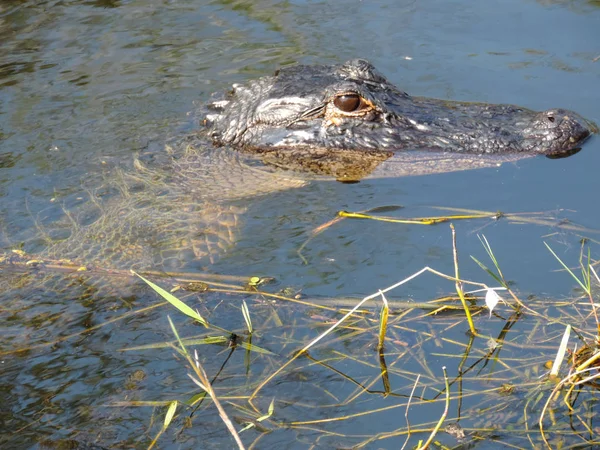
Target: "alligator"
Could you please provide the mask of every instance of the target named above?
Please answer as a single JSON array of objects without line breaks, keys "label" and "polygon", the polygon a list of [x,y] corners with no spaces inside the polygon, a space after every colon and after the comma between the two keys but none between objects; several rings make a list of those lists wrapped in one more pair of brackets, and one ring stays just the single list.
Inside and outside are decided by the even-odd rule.
[{"label": "alligator", "polygon": [[[598,130],[596,126],[572,111],[557,109],[538,112],[514,105],[461,102],[411,96],[395,87],[367,61],[358,59],[337,66],[315,65],[300,65],[281,69],[271,77],[265,77],[245,85],[234,85],[228,96],[209,105],[215,112],[207,117],[209,133],[216,144],[234,146],[262,156],[264,161],[282,168],[305,169],[336,176],[337,163],[333,169],[321,161],[341,161],[342,165],[359,166],[366,161],[365,167],[373,167],[372,160],[378,162],[408,151],[428,151],[455,155],[453,165],[460,169],[477,166],[478,162],[494,160],[493,156],[509,158],[538,155],[557,157],[572,155],[590,135]],[[402,158],[403,163],[416,156],[410,154]]]},{"label": "alligator", "polygon": [[274,74],[242,85],[234,85],[231,91],[216,96],[200,113],[202,130],[172,141],[156,163],[136,161],[131,171],[112,170],[103,186],[87,189],[89,200],[79,211],[66,211],[65,220],[58,224],[39,226],[43,236],[31,248],[41,250],[39,260],[75,260],[104,267],[170,270],[184,266],[191,261],[212,261],[234,244],[239,224],[238,219],[246,206],[238,200],[303,185],[315,177],[330,176],[342,181],[355,182],[366,176],[395,176],[423,174],[490,166],[535,155],[558,157],[576,152],[597,127],[573,112],[561,109],[536,112],[519,106],[461,102],[411,96],[395,87],[366,60],[353,60],[341,65],[300,65],[281,69]]}]

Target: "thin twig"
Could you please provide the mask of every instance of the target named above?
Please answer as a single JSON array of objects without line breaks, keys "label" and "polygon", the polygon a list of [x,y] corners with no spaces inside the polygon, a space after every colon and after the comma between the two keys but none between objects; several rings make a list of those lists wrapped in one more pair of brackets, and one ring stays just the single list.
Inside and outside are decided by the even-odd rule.
[{"label": "thin twig", "polygon": [[219,412],[219,415],[237,444],[239,449],[244,450],[245,448],[236,430],[217,397],[205,371],[199,362],[197,351],[194,350],[195,364],[191,364],[199,380],[195,378],[190,374],[188,375],[194,383],[207,392],[213,401]]}]

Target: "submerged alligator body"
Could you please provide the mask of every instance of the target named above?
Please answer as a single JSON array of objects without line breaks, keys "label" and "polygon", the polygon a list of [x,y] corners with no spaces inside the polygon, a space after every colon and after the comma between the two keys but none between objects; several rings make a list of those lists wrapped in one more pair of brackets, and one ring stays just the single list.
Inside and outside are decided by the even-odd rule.
[{"label": "submerged alligator body", "polygon": [[[515,106],[458,102],[412,97],[393,86],[365,60],[354,60],[339,66],[298,66],[282,69],[272,76],[249,82],[210,104],[204,116],[205,130],[174,141],[155,165],[136,163],[131,171],[114,170],[106,175],[104,185],[83,189],[89,199],[75,211],[66,209],[62,223],[35,227],[43,232],[30,247],[43,260],[69,259],[85,265],[125,269],[129,268],[171,270],[200,261],[211,262],[235,243],[239,225],[238,219],[246,205],[237,200],[306,184],[307,176],[288,169],[294,169],[332,175],[341,180],[353,181],[387,166],[386,176],[421,174],[494,166],[505,160],[514,160],[538,154],[559,155],[572,153],[596,128],[576,114],[562,109],[536,112]],[[41,252],[39,241],[45,241]]]},{"label": "submerged alligator body", "polygon": [[346,161],[376,158],[381,160],[401,151],[424,150],[462,155],[458,160],[465,162],[496,155],[530,156],[539,154],[557,157],[572,154],[597,128],[574,112],[562,109],[538,112],[517,106],[459,102],[411,96],[395,87],[366,60],[353,60],[338,66],[295,66],[279,70],[274,76],[262,78],[244,85],[235,85],[227,97],[211,104],[213,111],[207,118],[210,135],[217,144],[234,146],[262,154],[266,161],[281,167],[315,169],[312,159],[334,157],[347,152]]}]

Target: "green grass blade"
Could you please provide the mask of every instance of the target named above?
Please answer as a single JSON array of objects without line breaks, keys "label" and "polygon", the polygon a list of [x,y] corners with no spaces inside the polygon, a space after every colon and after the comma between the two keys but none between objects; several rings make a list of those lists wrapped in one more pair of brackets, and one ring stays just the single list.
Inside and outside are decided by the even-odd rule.
[{"label": "green grass blade", "polygon": [[165,417],[163,426],[163,430],[166,430],[170,424],[175,414],[177,407],[177,401],[172,401],[170,404]]},{"label": "green grass blade", "polygon": [[577,282],[585,292],[589,295],[590,291],[583,283],[571,270],[560,258],[546,242],[544,242],[544,244],[553,255],[559,262],[563,267]]},{"label": "green grass blade", "polygon": [[180,346],[180,350],[183,355],[187,356],[187,351],[184,345],[181,340],[177,330],[175,326],[170,317],[171,316],[167,316],[170,326]]},{"label": "green grass blade", "polygon": [[494,273],[486,266],[477,259],[471,255],[470,257],[486,272],[493,278],[501,285],[506,288],[505,283],[499,276]]},{"label": "green grass blade", "polygon": [[269,406],[267,414],[264,415],[259,417],[256,421],[261,422],[271,417],[274,411],[274,400],[273,398]]},{"label": "green grass blade", "polygon": [[134,272],[133,273],[140,278],[162,297],[176,308],[181,312],[204,325],[206,327],[208,327],[208,323],[198,312],[194,310],[169,292],[163,289],[159,286],[155,284],[138,274]]},{"label": "green grass blade", "polygon": [[379,290],[383,303],[380,314],[379,332],[378,341],[378,345],[377,349],[380,353],[383,350],[384,346],[385,339],[389,314],[389,305],[385,296],[383,292]]},{"label": "green grass blade", "polygon": [[270,351],[252,344],[246,342],[242,342],[238,344],[238,345],[243,348],[254,352],[266,355],[276,356],[276,354]]},{"label": "green grass blade", "polygon": [[481,242],[497,270],[499,275],[501,279],[505,279],[501,271],[499,264],[485,235],[480,235],[482,236],[478,236]]}]

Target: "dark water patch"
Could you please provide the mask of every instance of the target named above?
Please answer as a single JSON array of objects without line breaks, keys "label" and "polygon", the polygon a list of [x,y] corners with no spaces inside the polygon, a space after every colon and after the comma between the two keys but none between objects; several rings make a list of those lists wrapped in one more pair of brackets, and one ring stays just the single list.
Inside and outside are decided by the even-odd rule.
[{"label": "dark water patch", "polygon": [[[5,153],[0,155],[0,168],[9,168],[14,167],[14,166],[17,162],[19,158],[14,156],[12,153]],[[2,138],[1,134],[0,138]]]},{"label": "dark water patch", "polygon": [[95,1],[90,1],[85,3],[98,8],[116,8],[122,5],[123,2],[118,0],[93,0]]}]

